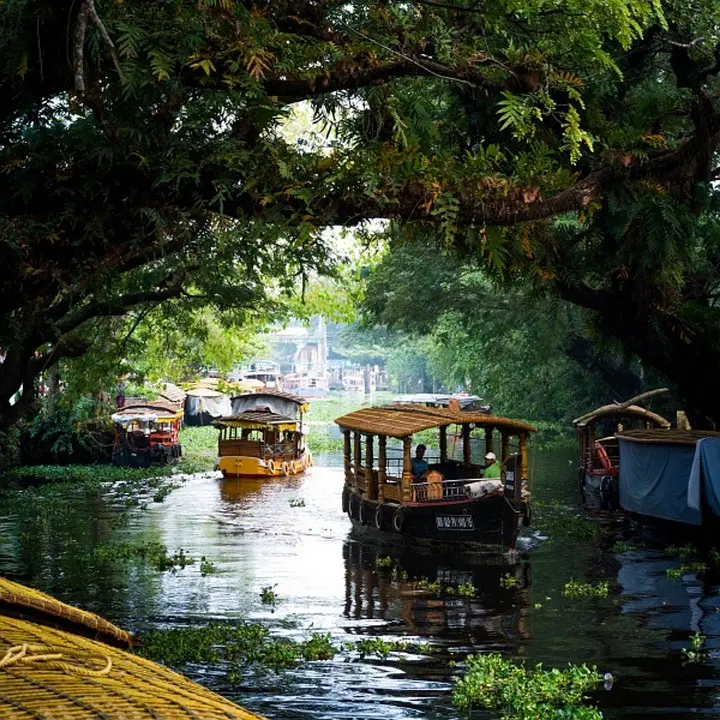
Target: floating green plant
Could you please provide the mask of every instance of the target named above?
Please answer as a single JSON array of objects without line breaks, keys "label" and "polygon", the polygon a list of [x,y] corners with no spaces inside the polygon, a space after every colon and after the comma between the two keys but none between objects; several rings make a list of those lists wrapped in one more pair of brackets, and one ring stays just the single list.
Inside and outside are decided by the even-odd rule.
[{"label": "floating green plant", "polygon": [[609,590],[609,583],[604,581],[595,583],[584,582],[573,579],[564,585],[562,592],[563,596],[570,598],[593,597],[607,597]]},{"label": "floating green plant", "polygon": [[195,560],[181,548],[172,555],[168,555],[167,547],[161,543],[155,542],[140,543],[122,542],[101,544],[95,548],[95,556],[100,561],[130,561],[135,560],[146,562],[159,571],[170,571],[175,572],[180,569],[184,569],[188,565],[194,564]]},{"label": "floating green plant", "polygon": [[260,593],[261,603],[269,605],[275,605],[277,601],[277,596],[274,590],[277,584],[262,587]]},{"label": "floating green plant", "polygon": [[667,568],[665,572],[667,577],[673,580],[680,580],[683,575],[690,574],[701,575],[708,571],[708,565],[703,562],[694,562],[692,563],[682,563],[679,567],[671,568]]},{"label": "floating green plant", "polygon": [[201,576],[205,576],[210,574],[214,574],[217,570],[217,568],[214,563],[208,560],[203,556],[200,563],[200,570]]},{"label": "floating green plant", "polygon": [[475,708],[481,707],[498,714],[504,720],[599,720],[603,717],[600,711],[586,704],[586,694],[604,680],[596,668],[584,665],[571,665],[565,669],[544,670],[540,663],[532,669],[504,658],[498,654],[468,656],[463,676],[457,682],[453,695],[453,702],[459,710],[469,716]]},{"label": "floating green plant", "polygon": [[393,558],[389,556],[379,556],[376,560],[376,567],[380,568],[381,567],[392,567],[394,563]]},{"label": "floating green plant", "polygon": [[513,588],[518,586],[519,582],[517,577],[509,573],[505,573],[500,579],[500,586],[504,588]]},{"label": "floating green plant", "polygon": [[682,546],[677,546],[671,545],[666,548],[665,552],[668,556],[677,558],[681,560],[689,560],[698,556],[698,550],[691,544],[687,544]]},{"label": "floating green plant", "polygon": [[701,662],[708,658],[708,654],[704,649],[706,637],[697,631],[690,637],[691,644],[691,648],[682,648],[681,652],[684,659],[684,664],[691,664]]}]

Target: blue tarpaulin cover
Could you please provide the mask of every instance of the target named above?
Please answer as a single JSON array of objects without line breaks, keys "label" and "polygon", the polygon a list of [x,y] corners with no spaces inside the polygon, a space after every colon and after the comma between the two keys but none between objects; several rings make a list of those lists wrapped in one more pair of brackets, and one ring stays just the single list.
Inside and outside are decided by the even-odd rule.
[{"label": "blue tarpaulin cover", "polygon": [[697,443],[690,475],[687,498],[688,504],[691,508],[699,509],[701,501],[701,483],[709,507],[715,515],[720,516],[720,438],[701,438]]},{"label": "blue tarpaulin cover", "polygon": [[[701,523],[700,509],[688,505],[688,492],[690,473],[696,449],[695,445],[633,442],[619,437],[620,456],[619,475],[620,505],[627,511],[673,521],[696,525]],[[716,473],[720,482],[720,467]]]}]

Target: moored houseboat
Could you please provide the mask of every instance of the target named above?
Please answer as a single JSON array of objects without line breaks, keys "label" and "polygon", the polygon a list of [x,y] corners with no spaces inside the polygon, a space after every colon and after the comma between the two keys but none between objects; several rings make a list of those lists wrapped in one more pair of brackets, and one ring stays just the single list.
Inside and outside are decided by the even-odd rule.
[{"label": "moored houseboat", "polygon": [[649,398],[669,392],[665,387],[636,396],[625,402],[602,406],[574,420],[573,423],[577,432],[579,452],[579,478],[583,504],[590,510],[601,511],[610,511],[619,509],[619,487],[618,483],[619,463],[619,448],[615,432],[627,425],[648,429],[653,428],[666,429],[670,428],[670,422],[664,417],[637,404]]},{"label": "moored houseboat", "polygon": [[716,532],[720,527],[720,432],[670,429],[624,430],[615,434],[619,445],[620,466],[619,477],[619,499],[621,508],[630,514],[665,522],[671,528],[706,527],[715,535],[711,542],[716,543]]},{"label": "moored houseboat", "polygon": [[179,406],[166,402],[153,401],[130,405],[118,410],[110,416],[115,425],[115,434],[112,458],[114,464],[136,467],[147,467],[153,464],[166,464],[177,460],[183,454],[179,436],[184,411]]},{"label": "moored houseboat", "polygon": [[276,390],[261,391],[233,397],[233,414],[216,420],[213,424],[219,429],[218,452],[218,468],[225,477],[274,477],[300,474],[312,465],[312,456],[307,446],[302,419],[310,404],[303,398]]},{"label": "moored houseboat", "polygon": [[[528,476],[528,436],[536,429],[527,423],[484,413],[405,405],[361,409],[336,419],[344,435],[345,482],[342,497],[343,509],[357,528],[423,541],[514,547],[521,523],[529,524],[531,515]],[[413,472],[412,437],[424,431],[437,431],[438,457],[426,459],[427,470],[420,475]],[[500,441],[499,477],[483,478],[483,466],[473,461],[472,444],[474,439],[480,440],[485,455],[493,457],[497,435]],[[455,458],[448,441],[451,437],[459,439],[459,459]],[[484,431],[482,439],[472,437],[478,431]]]}]

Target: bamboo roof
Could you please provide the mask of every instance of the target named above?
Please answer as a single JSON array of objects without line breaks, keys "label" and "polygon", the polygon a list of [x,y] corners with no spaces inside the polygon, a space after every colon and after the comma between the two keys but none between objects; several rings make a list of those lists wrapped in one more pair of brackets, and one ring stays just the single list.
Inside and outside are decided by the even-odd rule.
[{"label": "bamboo roof", "polygon": [[497,428],[515,433],[536,431],[535,427],[526,422],[474,411],[462,411],[456,412],[443,408],[431,408],[412,405],[394,405],[390,406],[364,408],[339,417],[334,421],[342,428],[358,431],[362,433],[382,435],[399,438],[407,437],[424,430],[443,427],[454,424],[473,424],[477,426]]},{"label": "bamboo roof", "polygon": [[126,405],[122,408],[117,409],[113,414],[127,415],[146,414],[150,413],[158,415],[163,413],[167,415],[173,415],[179,412],[179,405],[166,401],[148,401],[146,402]]},{"label": "bamboo roof", "polygon": [[0,716],[5,720],[47,720],[52,717],[67,720],[85,720],[89,718],[113,720],[262,720],[258,715],[252,713],[166,668],[143,658],[89,639],[15,618],[0,616]]},{"label": "bamboo roof", "polygon": [[628,407],[616,406],[606,406],[599,408],[576,419],[574,423],[578,428],[582,428],[605,419],[614,418],[634,417],[651,422],[659,428],[670,428],[671,423],[665,418],[658,414],[636,405],[626,406]]},{"label": "bamboo roof", "polygon": [[712,431],[668,429],[651,429],[649,430],[631,430],[620,432],[615,434],[616,438],[642,443],[665,444],[676,444],[695,445],[699,439],[706,438],[720,438],[720,432]]},{"label": "bamboo roof", "polygon": [[93,613],[73,607],[37,590],[0,577],[0,612],[4,611],[10,614],[20,614],[24,616],[31,616],[39,621],[50,622],[54,619],[63,621],[66,626],[70,625],[81,626],[90,631],[99,639],[129,647],[134,644],[134,636]]},{"label": "bamboo roof", "polygon": [[270,412],[264,411],[249,411],[235,415],[219,417],[213,423],[216,427],[232,426],[243,427],[291,425],[295,426],[298,424],[296,420],[285,416]]},{"label": "bamboo roof", "polygon": [[243,393],[232,397],[232,400],[244,397],[250,397],[254,398],[266,396],[275,397],[290,401],[298,405],[308,405],[307,400],[303,397],[279,390],[271,388],[267,388],[254,392]]}]

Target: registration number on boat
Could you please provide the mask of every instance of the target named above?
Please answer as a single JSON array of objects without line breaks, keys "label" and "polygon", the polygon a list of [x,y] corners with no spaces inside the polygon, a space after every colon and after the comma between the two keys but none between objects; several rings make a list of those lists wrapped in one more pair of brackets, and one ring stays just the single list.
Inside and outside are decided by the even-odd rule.
[{"label": "registration number on boat", "polygon": [[474,523],[472,515],[436,515],[436,529],[441,530],[470,530],[474,529]]}]

